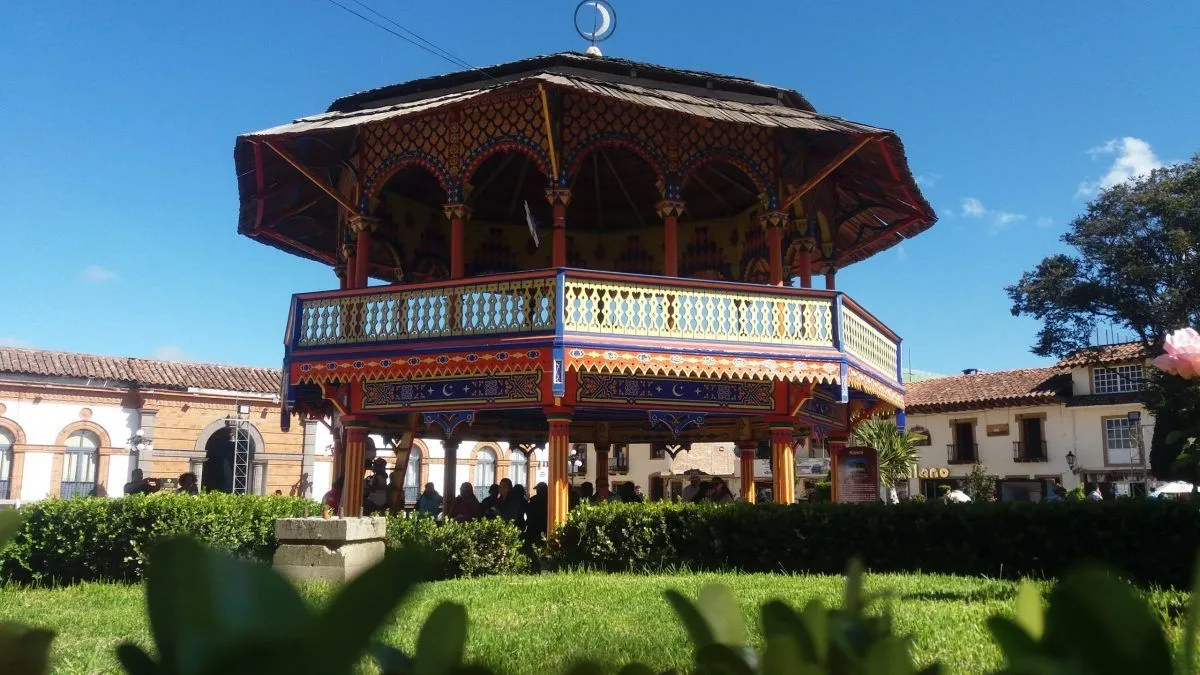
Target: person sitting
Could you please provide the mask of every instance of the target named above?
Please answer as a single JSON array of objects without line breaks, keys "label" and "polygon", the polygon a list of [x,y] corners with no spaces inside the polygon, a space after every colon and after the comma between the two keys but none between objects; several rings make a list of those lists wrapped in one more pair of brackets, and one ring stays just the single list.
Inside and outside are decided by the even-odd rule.
[{"label": "person sitting", "polygon": [[322,499],[322,504],[332,512],[337,513],[340,508],[342,499],[342,494],[344,483],[344,478],[338,477],[334,482],[330,490],[326,492]]},{"label": "person sitting", "polygon": [[597,503],[598,499],[595,493],[594,485],[590,482],[584,482],[579,486],[580,498],[580,503]]},{"label": "person sitting", "polygon": [[436,490],[433,482],[429,482],[425,485],[425,489],[417,499],[417,509],[418,515],[423,515],[436,518],[442,512],[443,502],[443,498]]},{"label": "person sitting", "polygon": [[732,502],[734,498],[725,481],[719,477],[714,477],[712,484],[712,490],[709,496],[708,500],[718,503],[723,503]]},{"label": "person sitting", "polygon": [[510,479],[505,478],[500,481],[500,491],[498,509],[500,517],[516,525],[519,529],[523,529],[525,517],[525,504],[524,491],[521,486],[514,487]]},{"label": "person sitting", "polygon": [[388,506],[388,496],[387,461],[383,458],[376,458],[372,464],[372,474],[367,480],[365,488],[364,515],[372,515],[386,510]]},{"label": "person sitting", "polygon": [[195,473],[187,472],[179,476],[178,483],[177,493],[193,495],[199,494],[199,490],[198,479]]},{"label": "person sitting", "polygon": [[142,469],[133,469],[131,476],[131,481],[125,484],[123,493],[126,495],[141,494],[150,494],[156,492],[158,488],[150,479],[144,477],[144,473]]},{"label": "person sitting", "polygon": [[697,496],[701,494],[701,478],[699,473],[691,473],[689,476],[689,484],[683,488],[681,498],[683,502],[696,502]]},{"label": "person sitting", "polygon": [[470,482],[465,482],[460,485],[459,496],[453,501],[448,512],[448,516],[458,522],[467,522],[479,518],[482,514],[482,507],[474,492],[474,488]]}]

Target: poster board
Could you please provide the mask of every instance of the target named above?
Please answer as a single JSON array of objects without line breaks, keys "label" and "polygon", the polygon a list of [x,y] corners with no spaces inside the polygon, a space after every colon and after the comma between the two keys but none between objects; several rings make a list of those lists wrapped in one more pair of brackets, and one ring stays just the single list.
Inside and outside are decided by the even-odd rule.
[{"label": "poster board", "polygon": [[831,453],[832,500],[838,503],[871,503],[880,501],[879,486],[878,456],[875,449],[868,447],[833,447]]}]

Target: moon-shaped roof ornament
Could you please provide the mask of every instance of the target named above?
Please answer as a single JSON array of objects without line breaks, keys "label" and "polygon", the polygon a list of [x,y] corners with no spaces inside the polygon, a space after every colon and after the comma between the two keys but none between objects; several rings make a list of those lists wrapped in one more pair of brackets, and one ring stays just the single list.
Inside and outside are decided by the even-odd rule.
[{"label": "moon-shaped roof ornament", "polygon": [[603,56],[597,44],[608,39],[615,33],[616,25],[616,12],[609,0],[583,0],[576,7],[574,18],[576,31],[581,37],[591,43],[585,53],[594,56]]}]

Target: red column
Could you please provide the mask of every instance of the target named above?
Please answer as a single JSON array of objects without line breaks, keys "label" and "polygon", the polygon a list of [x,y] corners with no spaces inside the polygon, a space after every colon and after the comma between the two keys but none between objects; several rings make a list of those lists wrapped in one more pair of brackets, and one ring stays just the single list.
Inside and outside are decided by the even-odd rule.
[{"label": "red column", "polygon": [[663,272],[664,276],[677,277],[678,273],[679,252],[678,245],[678,219],[684,211],[684,202],[677,200],[663,200],[657,206],[658,215],[663,219],[664,227],[664,255]]},{"label": "red column", "polygon": [[566,523],[569,503],[569,486],[568,469],[570,416],[548,416],[549,426],[548,444],[549,448],[549,483],[547,533],[547,538],[553,538],[559,526]]},{"label": "red column", "polygon": [[370,250],[373,232],[377,226],[378,220],[371,217],[358,215],[351,218],[350,226],[356,237],[356,245],[354,259],[354,273],[352,277],[352,288],[363,288],[367,287],[368,274],[370,266]]},{"label": "red column", "polygon": [[812,288],[812,258],[815,247],[815,242],[810,239],[806,239],[803,243],[802,249],[798,253],[797,260],[801,285],[804,288]]},{"label": "red column", "polygon": [[443,496],[443,513],[448,514],[452,501],[458,496],[457,471],[457,451],[461,443],[459,439],[448,439],[443,442],[444,452],[442,498]]},{"label": "red column", "polygon": [[567,188],[553,188],[546,191],[548,199],[552,206],[552,220],[553,224],[552,237],[552,267],[567,267],[566,222],[566,210],[571,198],[571,191]]},{"label": "red column", "polygon": [[772,423],[770,427],[772,450],[772,466],[774,502],[781,504],[791,504],[795,502],[795,457],[793,437],[794,432],[793,425],[789,423]]},{"label": "red column", "polygon": [[836,284],[835,280],[836,270],[831,267],[825,272],[825,285],[827,290],[836,290]]},{"label": "red column", "polygon": [[767,238],[769,249],[769,262],[770,284],[779,286],[784,284],[783,251],[783,229],[789,221],[789,215],[785,212],[779,211],[765,212],[760,218],[762,225],[767,228]]},{"label": "red column", "polygon": [[449,203],[444,206],[444,211],[451,225],[450,275],[452,279],[464,278],[465,274],[465,223],[470,217],[470,208],[463,203]]},{"label": "red column", "polygon": [[609,455],[611,443],[595,443],[596,467],[596,481],[595,486],[597,498],[602,501],[607,500],[610,493],[609,464]]},{"label": "red column", "polygon": [[754,478],[754,461],[757,454],[758,440],[738,440],[737,445],[740,461],[740,489],[742,500],[747,503],[756,503],[756,494]]},{"label": "red column", "polygon": [[344,469],[341,511],[342,517],[357,517],[362,515],[364,494],[365,454],[367,444],[368,428],[363,422],[343,420],[344,450]]}]

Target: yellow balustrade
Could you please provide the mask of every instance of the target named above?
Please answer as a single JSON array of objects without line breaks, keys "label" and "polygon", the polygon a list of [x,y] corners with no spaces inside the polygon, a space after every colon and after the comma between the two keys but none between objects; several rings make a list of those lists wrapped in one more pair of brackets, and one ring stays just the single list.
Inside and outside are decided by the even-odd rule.
[{"label": "yellow balustrade", "polygon": [[882,375],[894,380],[897,372],[899,355],[896,343],[861,317],[852,308],[843,308],[842,326],[843,330],[843,348],[849,354],[877,370]]},{"label": "yellow balustrade", "polygon": [[819,346],[833,346],[833,300],[823,297],[808,298],[738,291],[724,292],[706,289],[658,287],[641,283],[574,279],[568,276],[564,287],[563,328],[569,331],[634,336],[692,338],[735,342]]}]

